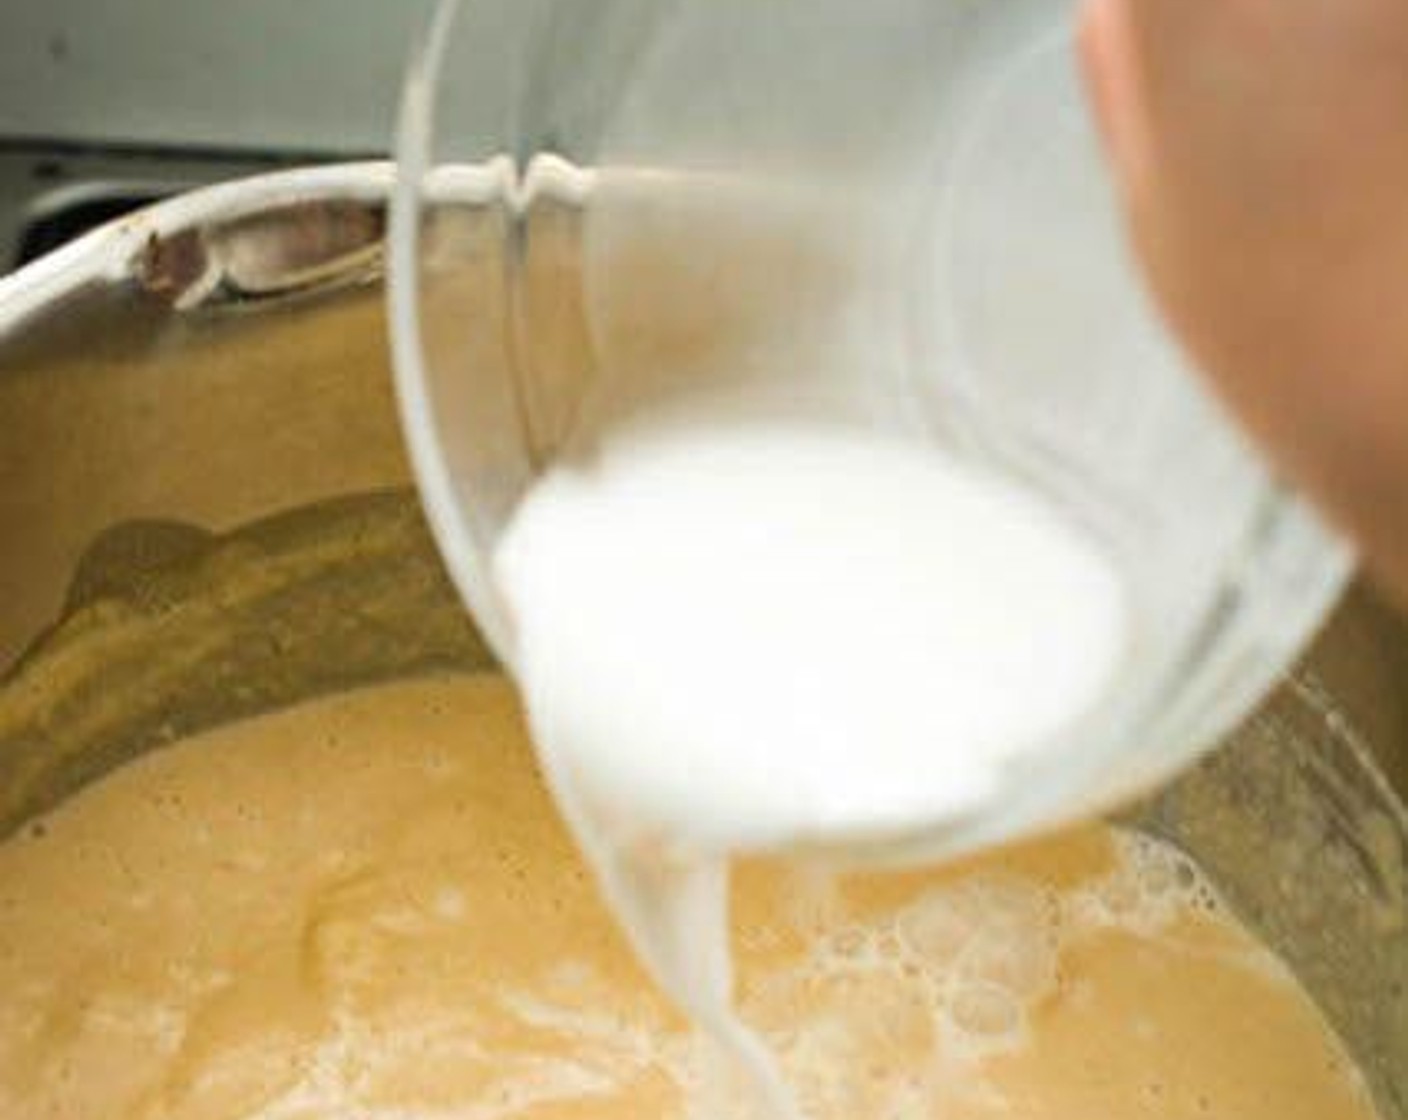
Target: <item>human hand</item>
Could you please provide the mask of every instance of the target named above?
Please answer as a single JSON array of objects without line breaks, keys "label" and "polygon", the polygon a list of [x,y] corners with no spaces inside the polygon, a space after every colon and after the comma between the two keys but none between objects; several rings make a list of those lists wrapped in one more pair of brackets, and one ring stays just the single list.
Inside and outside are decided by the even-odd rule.
[{"label": "human hand", "polygon": [[1127,208],[1134,242],[1164,313],[1215,386],[1285,475],[1356,539],[1386,585],[1408,605],[1408,4],[1401,0],[1086,0],[1081,38],[1087,77]]}]

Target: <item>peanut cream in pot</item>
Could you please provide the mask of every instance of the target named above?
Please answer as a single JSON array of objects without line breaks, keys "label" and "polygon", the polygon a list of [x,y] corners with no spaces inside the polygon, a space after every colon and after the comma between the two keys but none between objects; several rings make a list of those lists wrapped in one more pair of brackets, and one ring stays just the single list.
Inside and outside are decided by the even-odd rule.
[{"label": "peanut cream in pot", "polygon": [[[603,905],[543,787],[510,685],[483,673],[377,686],[236,724],[139,759],[92,785],[0,846],[0,1113],[7,1117],[424,1118],[747,1117],[753,1104],[733,1067],[687,1027],[643,975]],[[933,872],[847,875],[780,861],[745,865],[734,892],[740,1012],[776,1052],[802,1109],[821,1118],[959,1117],[1348,1120],[1376,1115],[1353,1063],[1285,965],[1243,928],[1193,862],[1162,843],[1107,826],[1093,826]]]}]

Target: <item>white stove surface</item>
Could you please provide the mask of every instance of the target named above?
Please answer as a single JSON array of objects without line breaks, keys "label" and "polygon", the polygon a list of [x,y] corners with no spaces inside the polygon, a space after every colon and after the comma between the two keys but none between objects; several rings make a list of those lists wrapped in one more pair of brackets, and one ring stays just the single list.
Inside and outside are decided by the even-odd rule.
[{"label": "white stove surface", "polygon": [[0,137],[39,137],[79,142],[329,152],[376,152],[389,148],[400,80],[413,34],[430,6],[427,0],[0,0]]}]

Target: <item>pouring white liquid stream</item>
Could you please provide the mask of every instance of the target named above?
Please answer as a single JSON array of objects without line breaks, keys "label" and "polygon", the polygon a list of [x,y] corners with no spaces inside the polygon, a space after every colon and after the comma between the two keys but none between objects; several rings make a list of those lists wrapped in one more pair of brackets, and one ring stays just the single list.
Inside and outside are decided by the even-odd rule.
[{"label": "pouring white liquid stream", "polygon": [[495,575],[513,615],[521,680],[538,746],[556,794],[639,955],[673,998],[744,1066],[771,1116],[799,1115],[763,1044],[733,1015],[727,870],[731,854],[917,828],[973,810],[1032,752],[1043,751],[1099,699],[1125,646],[1126,606],[1119,578],[1095,545],[1038,498],[924,445],[828,423],[700,416],[629,423],[595,433],[592,447],[565,454],[527,496],[497,551]]}]

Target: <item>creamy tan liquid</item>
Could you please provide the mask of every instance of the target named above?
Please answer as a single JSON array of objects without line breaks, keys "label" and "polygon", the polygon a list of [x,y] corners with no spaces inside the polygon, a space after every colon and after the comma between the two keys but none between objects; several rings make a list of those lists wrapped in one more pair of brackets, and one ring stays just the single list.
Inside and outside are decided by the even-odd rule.
[{"label": "creamy tan liquid", "polygon": [[[729,1066],[693,1037],[642,976],[544,793],[510,686],[488,676],[392,686],[329,700],[194,739],[122,769],[0,849],[0,1117],[11,1118],[538,1118],[743,1117]],[[1232,921],[1191,866],[1164,848],[1097,827],[934,873],[849,877],[779,865],[745,867],[736,894],[742,1013],[774,1046],[810,1117],[872,1120],[1116,1120],[1366,1120],[1374,1115],[1355,1073],[1316,1011],[1278,962]]]}]

